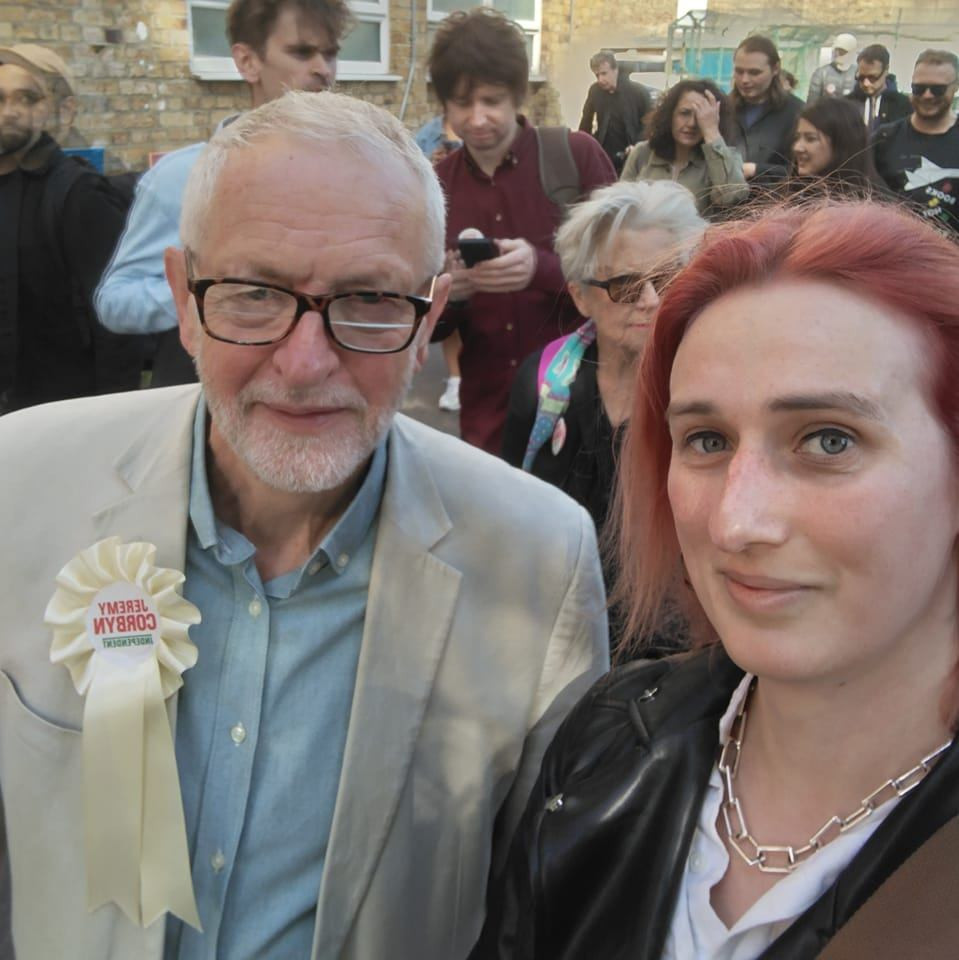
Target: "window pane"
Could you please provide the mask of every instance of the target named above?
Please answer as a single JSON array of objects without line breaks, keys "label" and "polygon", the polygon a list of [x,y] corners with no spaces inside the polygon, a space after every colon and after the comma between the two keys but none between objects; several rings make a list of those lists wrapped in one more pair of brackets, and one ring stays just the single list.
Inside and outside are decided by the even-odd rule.
[{"label": "window pane", "polygon": [[339,55],[339,60],[381,63],[381,38],[380,21],[361,21],[357,22],[355,27],[348,35],[343,42]]},{"label": "window pane", "polygon": [[535,18],[535,0],[492,0],[492,7],[502,12],[509,18],[515,20],[533,21]]},{"label": "window pane", "polygon": [[199,56],[218,56],[231,57],[230,47],[226,34],[226,9],[192,6],[193,54]]},{"label": "window pane", "polygon": [[465,9],[469,8],[469,4],[464,0],[432,0],[431,5],[432,12],[440,14],[448,14],[461,9]]}]

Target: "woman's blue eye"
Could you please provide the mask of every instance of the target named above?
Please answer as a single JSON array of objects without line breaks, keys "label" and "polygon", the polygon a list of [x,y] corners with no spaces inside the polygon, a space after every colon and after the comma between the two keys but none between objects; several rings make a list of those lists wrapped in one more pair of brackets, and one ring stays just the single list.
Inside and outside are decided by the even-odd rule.
[{"label": "woman's blue eye", "polygon": [[699,453],[710,454],[719,453],[726,449],[726,440],[721,434],[713,432],[699,432],[689,437],[686,442],[693,449]]},{"label": "woman's blue eye", "polygon": [[803,440],[801,447],[812,453],[834,456],[845,453],[853,442],[853,438],[848,434],[840,430],[827,428],[811,434]]}]

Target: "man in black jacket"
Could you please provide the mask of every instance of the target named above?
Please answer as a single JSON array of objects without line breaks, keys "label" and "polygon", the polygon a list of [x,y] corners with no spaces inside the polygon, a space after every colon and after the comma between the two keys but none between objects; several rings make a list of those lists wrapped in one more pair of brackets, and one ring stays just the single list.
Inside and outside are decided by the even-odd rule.
[{"label": "man in black jacket", "polygon": [[894,122],[911,114],[912,107],[908,97],[891,87],[889,73],[890,55],[888,49],[881,44],[873,44],[861,50],[857,59],[856,88],[847,96],[861,109],[867,130],[871,133],[883,124]]},{"label": "man in black jacket", "polygon": [[802,101],[785,91],[782,85],[780,57],[774,43],[767,37],[755,35],[742,40],[734,55],[734,88],[731,95],[737,128],[737,146],[744,159],[743,173],[752,184],[765,185],[784,179],[787,174],[791,147],[798,116],[803,107]]},{"label": "man in black jacket", "polygon": [[614,54],[610,51],[601,51],[590,58],[590,68],[596,76],[596,81],[589,89],[584,105],[579,130],[593,135],[610,158],[618,175],[622,170],[626,155],[632,147],[644,138],[644,117],[651,107],[649,95],[642,86],[629,80],[627,73],[619,68]]},{"label": "man in black jacket", "polygon": [[58,82],[73,90],[66,64],[53,52],[32,44],[0,49],[0,413],[48,401],[137,388],[143,352],[139,339],[110,334],[96,323],[91,297],[123,226],[124,204],[106,179],[80,162],[64,155],[45,129],[51,118],[50,108]]}]

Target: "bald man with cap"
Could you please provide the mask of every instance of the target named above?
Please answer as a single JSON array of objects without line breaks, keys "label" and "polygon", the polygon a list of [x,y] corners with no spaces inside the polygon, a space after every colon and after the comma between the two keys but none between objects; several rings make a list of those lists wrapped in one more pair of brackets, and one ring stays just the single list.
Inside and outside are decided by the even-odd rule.
[{"label": "bald man with cap", "polygon": [[139,385],[142,347],[138,341],[113,335],[99,326],[91,303],[94,290],[123,226],[124,208],[112,187],[97,172],[64,154],[49,133],[59,92],[74,93],[67,65],[52,51],[31,44],[0,49],[0,413],[50,401],[135,388]]},{"label": "bald man with cap", "polygon": [[857,37],[849,33],[840,33],[835,38],[831,62],[816,69],[811,77],[807,103],[812,104],[823,96],[842,97],[852,93],[856,86],[856,72],[855,68],[858,45]]}]

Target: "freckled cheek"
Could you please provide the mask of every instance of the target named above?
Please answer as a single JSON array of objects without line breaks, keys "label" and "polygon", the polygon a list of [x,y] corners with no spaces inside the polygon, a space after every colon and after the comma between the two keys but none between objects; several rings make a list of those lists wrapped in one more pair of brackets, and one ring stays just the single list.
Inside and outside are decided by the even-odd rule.
[{"label": "freckled cheek", "polygon": [[690,472],[674,465],[669,470],[667,488],[668,496],[680,546],[684,553],[694,550],[697,545],[706,545],[709,541],[709,520],[713,498],[710,492],[711,485],[705,478],[693,476]]}]

